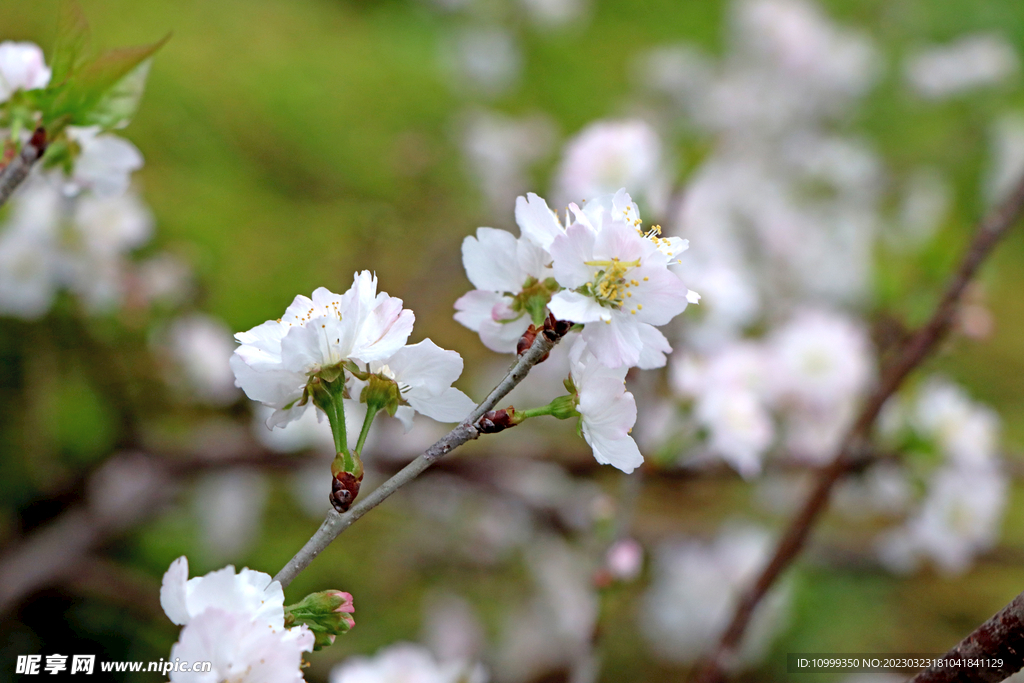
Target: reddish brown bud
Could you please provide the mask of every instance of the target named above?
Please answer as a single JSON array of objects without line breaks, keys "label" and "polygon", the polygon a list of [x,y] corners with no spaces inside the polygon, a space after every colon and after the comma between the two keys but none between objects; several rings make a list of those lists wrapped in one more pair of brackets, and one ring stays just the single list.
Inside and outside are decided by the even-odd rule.
[{"label": "reddish brown bud", "polygon": [[480,433],[487,434],[496,433],[517,425],[519,423],[515,419],[515,408],[511,406],[505,409],[493,410],[488,412],[483,415],[477,424],[477,428]]},{"label": "reddish brown bud", "polygon": [[346,512],[358,495],[362,479],[362,475],[355,477],[352,473],[346,472],[341,472],[332,479],[332,490],[329,496],[330,501],[333,507],[340,513]]},{"label": "reddish brown bud", "polygon": [[531,323],[527,329],[521,337],[517,344],[517,355],[523,355],[531,347],[535,340],[538,330],[536,326]]},{"label": "reddish brown bud", "polygon": [[36,128],[29,142],[30,145],[36,148],[38,156],[42,156],[46,149],[48,144],[47,140],[46,131],[41,125],[40,127]]},{"label": "reddish brown bud", "polygon": [[569,332],[573,325],[572,321],[565,321],[556,319],[550,312],[543,326],[543,333],[547,339],[553,343],[561,339]]}]

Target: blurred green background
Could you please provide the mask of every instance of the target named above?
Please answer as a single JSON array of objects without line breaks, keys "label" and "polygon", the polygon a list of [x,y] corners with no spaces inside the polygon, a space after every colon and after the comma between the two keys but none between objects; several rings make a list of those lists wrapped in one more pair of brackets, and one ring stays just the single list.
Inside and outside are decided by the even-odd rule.
[{"label": "blurred green background", "polygon": [[[472,333],[451,322],[451,303],[469,286],[462,273],[459,244],[477,225],[511,226],[512,206],[501,218],[489,214],[459,152],[457,117],[474,100],[442,66],[441,47],[462,19],[417,0],[81,0],[98,45],[146,43],[172,31],[174,36],[155,59],[142,109],[124,134],[142,150],[147,165],[136,177],[158,220],[155,247],[180,255],[194,266],[201,289],[199,306],[241,331],[277,315],[296,294],[322,285],[343,292],[355,269],[375,269],[383,287],[418,314],[414,341],[427,336],[464,355],[468,373],[494,358]],[[894,64],[911,47],[949,40],[979,30],[998,30],[1024,54],[1024,4],[1017,0],[832,0],[820,3],[836,22],[867,31],[879,45],[887,66],[883,80],[844,127],[873,141],[894,173],[925,163],[943,170],[955,183],[955,202],[938,240],[918,256],[882,258],[876,311],[915,322],[924,317],[984,206],[979,191],[988,158],[990,121],[1001,112],[1024,111],[1024,91],[1018,88],[927,106],[905,94]],[[785,679],[784,652],[942,652],[1024,588],[1024,503],[1017,485],[999,549],[954,580],[926,572],[907,579],[834,564],[813,547],[796,580],[789,625],[762,667],[744,675],[744,680]],[[684,39],[720,52],[727,4],[716,0],[597,0],[587,20],[561,29],[535,30],[495,2],[484,11],[511,24],[525,59],[519,85],[487,104],[507,114],[549,113],[564,140],[592,120],[629,111],[636,92],[631,63],[639,50]],[[397,640],[419,638],[424,593],[439,587],[463,587],[493,632],[524,576],[512,566],[499,571],[425,561],[401,542],[409,537],[401,507],[392,501],[370,515],[328,550],[286,593],[293,601],[309,591],[333,586],[355,594],[357,628],[331,648],[311,656],[307,680],[323,682],[332,663]],[[60,486],[18,464],[16,437],[4,449],[0,543],[53,516],[76,494],[50,499],[119,440],[114,409],[89,380],[64,379],[3,423],[7,436],[30,427],[43,434],[62,464]],[[12,655],[29,651],[105,652],[110,659],[165,658],[178,630],[148,607],[55,590],[45,591],[21,607],[0,645],[0,680],[13,680]],[[1003,416],[1006,457],[1019,464],[1024,440],[1024,230],[1016,230],[981,277],[997,325],[989,340],[951,343],[930,366],[951,375]],[[740,482],[726,481],[696,491],[689,481],[667,481],[647,486],[637,517],[638,537],[645,539],[703,527],[749,505]],[[218,566],[195,549],[196,522],[181,504],[106,548],[139,585],[154,590],[171,559],[188,552],[194,576]],[[316,527],[274,483],[259,542],[235,563],[274,573]],[[630,618],[609,624],[603,681],[675,681],[681,673],[647,655]],[[1,0],[2,37],[52,45],[57,3],[52,0]],[[676,151],[681,179],[700,158],[700,146],[681,141]],[[556,147],[535,173],[534,188],[543,193],[559,156]],[[189,413],[158,419],[149,411],[159,433],[186,429]],[[138,329],[119,340],[128,355],[146,334]],[[0,319],[1,337],[25,334],[20,324]],[[598,482],[614,493],[618,473],[602,470]],[[632,588],[613,598],[628,612]],[[487,444],[474,444],[463,457],[483,454]],[[805,673],[801,680],[837,680]]]}]

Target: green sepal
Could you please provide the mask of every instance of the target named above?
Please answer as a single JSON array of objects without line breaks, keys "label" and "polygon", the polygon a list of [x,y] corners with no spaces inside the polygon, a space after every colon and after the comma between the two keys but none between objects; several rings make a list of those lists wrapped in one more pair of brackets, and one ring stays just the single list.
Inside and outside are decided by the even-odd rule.
[{"label": "green sepal", "polygon": [[394,380],[378,374],[369,375],[367,386],[361,391],[360,400],[367,404],[368,410],[373,411],[385,410],[392,418],[401,402],[401,395],[398,385]]},{"label": "green sepal", "polygon": [[319,650],[335,641],[336,636],[345,634],[355,626],[352,595],[341,591],[329,590],[308,595],[298,603],[285,607],[285,627],[290,628],[298,624],[305,624],[315,635],[314,650]]},{"label": "green sepal", "polygon": [[528,298],[525,303],[526,310],[529,314],[534,325],[538,327],[543,325],[548,315],[547,306],[550,300],[550,295],[535,295]]}]

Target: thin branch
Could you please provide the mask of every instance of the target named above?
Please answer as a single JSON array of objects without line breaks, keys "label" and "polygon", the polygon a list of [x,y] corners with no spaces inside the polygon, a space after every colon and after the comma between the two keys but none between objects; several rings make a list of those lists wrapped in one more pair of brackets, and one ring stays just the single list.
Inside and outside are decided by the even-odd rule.
[{"label": "thin branch", "polygon": [[520,356],[504,378],[481,404],[457,426],[410,463],[343,514],[330,510],[319,528],[303,547],[281,570],[274,578],[286,587],[332,542],[357,520],[386,499],[396,491],[416,478],[439,459],[454,449],[479,436],[476,424],[484,414],[493,409],[529,372],[539,362],[546,357],[557,341],[544,334],[538,334],[528,350]]},{"label": "thin branch", "polygon": [[36,129],[31,138],[22,148],[21,152],[14,157],[0,173],[0,207],[5,204],[17,188],[28,176],[33,166],[42,156],[46,148],[46,134],[44,129],[41,127]]},{"label": "thin branch", "polygon": [[[911,679],[909,683],[996,683],[1019,671],[1024,665],[1024,592],[980,626],[943,657],[943,661],[962,660],[955,666],[932,666],[920,672]],[[969,660],[986,660],[1001,660],[999,666],[971,666]]]},{"label": "thin branch", "polygon": [[85,501],[68,509],[24,538],[0,549],[0,617],[13,610],[28,594],[75,576],[80,564],[97,548],[157,515],[173,500],[179,489],[179,482],[210,471],[244,467],[268,469],[297,468],[315,459],[308,456],[281,458],[280,454],[247,443],[252,453],[238,452],[218,450],[205,453],[176,454],[169,452],[154,455],[137,452],[121,453],[107,460],[84,480]]},{"label": "thin branch", "polygon": [[868,441],[875,422],[884,404],[899,388],[908,375],[932,353],[950,330],[962,295],[984,260],[988,257],[995,246],[1024,213],[1024,177],[1021,177],[1009,196],[980,222],[964,257],[928,322],[909,338],[896,357],[883,371],[879,385],[865,403],[828,466],[820,471],[814,488],[782,536],[771,559],[739,603],[715,650],[695,678],[700,683],[716,683],[724,678],[725,669],[739,647],[756,607],[782,573],[802,550],[814,525],[827,506],[833,488],[844,475],[868,454]]}]

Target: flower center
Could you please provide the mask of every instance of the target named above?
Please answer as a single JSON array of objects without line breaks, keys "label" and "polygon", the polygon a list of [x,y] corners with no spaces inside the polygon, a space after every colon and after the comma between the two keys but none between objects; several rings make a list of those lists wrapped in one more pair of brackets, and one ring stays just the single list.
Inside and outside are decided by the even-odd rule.
[{"label": "flower center", "polygon": [[630,269],[640,265],[640,259],[628,262],[620,261],[617,257],[610,260],[602,260],[586,261],[585,265],[598,268],[591,283],[586,286],[587,292],[602,305],[620,309],[625,299],[631,295],[628,291],[629,287],[638,285],[637,280],[628,280],[624,277]]}]

